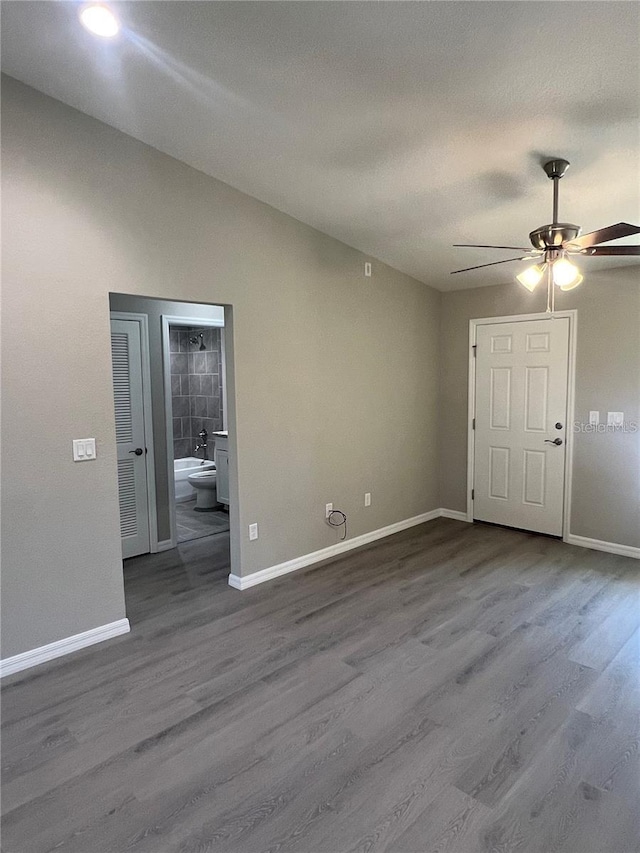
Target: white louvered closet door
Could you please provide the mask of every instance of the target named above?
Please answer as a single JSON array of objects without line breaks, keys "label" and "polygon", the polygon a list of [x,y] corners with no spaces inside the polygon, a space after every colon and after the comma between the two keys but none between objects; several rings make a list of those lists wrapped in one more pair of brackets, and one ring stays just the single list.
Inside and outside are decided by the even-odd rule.
[{"label": "white louvered closet door", "polygon": [[123,559],[150,552],[150,546],[146,462],[145,429],[144,419],[140,324],[135,321],[111,319],[112,360],[115,410],[120,520]]}]

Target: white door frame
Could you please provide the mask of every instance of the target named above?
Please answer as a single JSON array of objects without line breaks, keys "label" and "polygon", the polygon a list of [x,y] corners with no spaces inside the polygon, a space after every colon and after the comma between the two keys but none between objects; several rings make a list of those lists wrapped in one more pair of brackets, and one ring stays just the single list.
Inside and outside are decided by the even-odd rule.
[{"label": "white door frame", "polygon": [[538,313],[471,319],[469,325],[468,415],[467,470],[467,522],[473,522],[473,503],[472,492],[474,483],[475,453],[475,437],[473,427],[475,412],[476,362],[475,354],[476,332],[478,325],[520,322],[535,320],[546,320],[553,323],[554,318],[569,318],[569,338],[567,404],[567,427],[565,435],[566,448],[565,459],[563,517],[562,539],[566,542],[570,534],[573,457],[573,426],[575,414],[575,380],[577,325],[577,308],[552,313]]},{"label": "white door frame", "polygon": [[147,506],[149,522],[150,553],[158,553],[158,543],[155,471],[155,458],[153,438],[153,430],[151,392],[149,335],[148,326],[148,316],[144,314],[128,312],[110,311],[110,319],[138,322],[140,329],[142,369],[143,410],[145,445],[146,450],[145,461],[147,484]]},{"label": "white door frame", "polygon": [[170,529],[170,540],[163,543],[163,550],[177,547],[177,528],[175,498],[175,478],[173,452],[173,427],[171,381],[169,326],[179,326],[205,328],[220,328],[222,345],[223,361],[221,368],[223,372],[223,429],[227,429],[227,408],[226,389],[227,385],[224,332],[225,326],[224,321],[162,314],[161,318],[162,324],[162,339],[165,415],[167,451],[168,490]]}]

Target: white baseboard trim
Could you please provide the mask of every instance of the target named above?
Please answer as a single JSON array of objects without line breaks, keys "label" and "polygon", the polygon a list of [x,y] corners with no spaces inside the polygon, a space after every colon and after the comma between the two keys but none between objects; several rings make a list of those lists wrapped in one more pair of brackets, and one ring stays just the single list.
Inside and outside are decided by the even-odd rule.
[{"label": "white baseboard trim", "polygon": [[89,646],[129,632],[131,627],[127,618],[104,625],[95,628],[13,656],[0,661],[0,678],[60,657]]},{"label": "white baseboard trim", "polygon": [[466,512],[447,509],[441,507],[440,512],[441,517],[443,517],[455,520],[467,522],[472,521],[472,519],[469,519]]},{"label": "white baseboard trim", "polygon": [[165,540],[157,542],[157,552],[161,552],[169,550],[176,547],[176,544],[170,539]]},{"label": "white baseboard trim", "polygon": [[431,511],[387,526],[356,537],[251,574],[243,577],[233,574],[229,575],[228,583],[232,587],[239,590],[243,590],[281,576],[329,559],[333,557],[412,527],[440,517],[452,518],[458,520],[467,521],[466,513],[438,508]]},{"label": "white baseboard trim", "polygon": [[[440,517],[466,522],[470,522],[466,512],[439,508],[429,512],[401,521],[356,537],[251,574],[243,577],[233,574],[229,574],[228,583],[232,587],[241,591],[270,580],[326,560],[406,529]],[[566,539],[567,543],[639,559],[640,555],[640,548],[597,540],[570,534]]]},{"label": "white baseboard trim", "polygon": [[564,540],[569,544],[614,554],[640,559],[640,548],[626,545],[569,534]]}]

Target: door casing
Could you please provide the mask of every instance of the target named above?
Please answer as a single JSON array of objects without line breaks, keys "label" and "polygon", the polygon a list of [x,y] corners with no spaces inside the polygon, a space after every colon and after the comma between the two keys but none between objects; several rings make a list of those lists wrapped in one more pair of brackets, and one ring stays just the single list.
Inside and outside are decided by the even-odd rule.
[{"label": "door casing", "polygon": [[472,496],[474,484],[475,456],[475,446],[473,424],[475,413],[476,366],[475,351],[477,327],[481,325],[505,323],[523,322],[533,320],[546,320],[553,323],[554,318],[569,318],[569,339],[567,403],[567,421],[564,481],[565,485],[564,494],[562,539],[567,542],[570,534],[573,457],[573,446],[574,442],[573,425],[575,417],[575,376],[577,329],[577,308],[564,311],[558,311],[553,314],[541,313],[514,315],[473,319],[469,320],[469,341],[467,459],[467,522],[473,522],[473,500]]},{"label": "door casing", "polygon": [[143,406],[145,445],[147,449],[145,456],[147,483],[147,506],[149,522],[150,553],[158,553],[156,489],[152,417],[149,338],[148,327],[148,318],[146,314],[113,311],[109,313],[111,319],[137,322],[140,327],[142,370]]}]

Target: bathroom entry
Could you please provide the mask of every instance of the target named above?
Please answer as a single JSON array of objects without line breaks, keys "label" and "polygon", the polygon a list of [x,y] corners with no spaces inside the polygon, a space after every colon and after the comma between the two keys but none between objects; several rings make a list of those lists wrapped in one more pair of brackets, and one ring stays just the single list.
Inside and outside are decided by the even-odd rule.
[{"label": "bathroom entry", "polygon": [[[172,458],[174,489],[173,519],[177,544],[228,531],[228,491],[220,481],[216,463],[227,458],[220,453],[226,450],[226,396],[224,384],[224,327],[219,323],[163,316],[163,337],[165,357],[165,398],[167,406],[167,445]],[[223,465],[223,479],[228,469]]]}]

